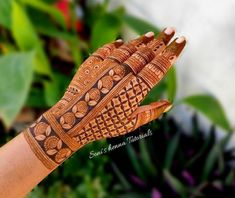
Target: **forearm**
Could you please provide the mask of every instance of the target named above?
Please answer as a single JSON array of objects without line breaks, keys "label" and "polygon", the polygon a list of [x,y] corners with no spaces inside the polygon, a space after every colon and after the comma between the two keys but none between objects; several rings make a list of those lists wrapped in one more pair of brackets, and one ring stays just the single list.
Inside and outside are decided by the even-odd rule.
[{"label": "forearm", "polygon": [[20,198],[25,196],[29,192],[42,180],[48,175],[51,171],[45,167],[42,163],[35,155],[31,149],[24,136],[23,133],[22,132],[4,146],[0,148],[0,197],[11,198]]}]

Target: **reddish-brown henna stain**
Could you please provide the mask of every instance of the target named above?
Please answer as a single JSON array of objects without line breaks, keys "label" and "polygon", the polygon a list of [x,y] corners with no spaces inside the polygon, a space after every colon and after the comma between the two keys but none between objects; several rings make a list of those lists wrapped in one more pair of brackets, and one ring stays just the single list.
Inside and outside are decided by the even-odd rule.
[{"label": "reddish-brown henna stain", "polygon": [[80,67],[70,84],[61,100],[53,107],[46,112],[32,125],[28,129],[24,131],[24,135],[30,146],[36,155],[48,169],[52,170],[69,157],[77,150],[87,143],[104,138],[109,138],[125,134],[130,132],[142,125],[156,118],[170,107],[169,102],[163,101],[140,107],[139,106],[141,102],[152,88],[161,80],[169,69],[175,59],[181,52],[185,44],[179,44],[172,42],[167,48],[166,46],[174,34],[168,35],[162,32],[157,37],[144,35],[125,44],[119,40],[110,44],[106,44],[91,55]]}]

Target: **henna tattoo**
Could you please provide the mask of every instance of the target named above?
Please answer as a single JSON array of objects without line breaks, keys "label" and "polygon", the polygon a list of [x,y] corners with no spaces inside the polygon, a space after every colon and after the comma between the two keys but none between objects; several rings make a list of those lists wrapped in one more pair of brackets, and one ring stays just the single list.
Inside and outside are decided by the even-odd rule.
[{"label": "henna tattoo", "polygon": [[148,122],[160,115],[169,105],[169,103],[154,104],[143,111],[139,110],[139,105],[151,89],[166,73],[172,64],[172,60],[177,56],[183,48],[182,46],[178,47],[175,43],[168,48],[164,49],[172,36],[161,33],[158,38],[143,36],[126,44],[118,42],[111,43],[100,48],[95,52],[82,64],[72,80],[65,93],[59,102],[46,112],[24,132],[24,136],[33,151],[38,158],[47,168],[51,170],[55,168],[81,147],[90,142],[104,138],[109,138],[123,135],[132,131],[139,126]]}]

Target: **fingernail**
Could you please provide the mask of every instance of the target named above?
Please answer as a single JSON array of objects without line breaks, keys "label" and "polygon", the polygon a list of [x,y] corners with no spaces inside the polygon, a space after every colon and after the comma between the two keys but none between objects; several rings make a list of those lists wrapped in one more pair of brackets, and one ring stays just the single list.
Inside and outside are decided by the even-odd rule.
[{"label": "fingernail", "polygon": [[179,37],[176,41],[176,43],[180,44],[181,43],[182,43],[186,40],[184,36]]},{"label": "fingernail", "polygon": [[172,27],[167,27],[164,31],[165,34],[170,35],[174,32],[175,32],[175,29]]},{"label": "fingernail", "polygon": [[122,39],[118,39],[114,42],[123,42],[123,40]]},{"label": "fingernail", "polygon": [[171,109],[173,105],[171,104],[169,104],[165,109],[163,113],[165,113],[169,111]]},{"label": "fingernail", "polygon": [[154,36],[154,32],[150,31],[149,33],[148,31],[145,35],[146,37],[150,38]]}]

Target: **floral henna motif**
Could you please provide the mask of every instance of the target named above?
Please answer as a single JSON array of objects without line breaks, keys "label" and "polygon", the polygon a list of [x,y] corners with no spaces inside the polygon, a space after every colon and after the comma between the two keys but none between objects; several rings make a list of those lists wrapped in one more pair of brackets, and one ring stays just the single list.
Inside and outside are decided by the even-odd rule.
[{"label": "floral henna motif", "polygon": [[[67,132],[75,126],[80,120],[86,116],[87,112],[92,110],[110,91],[124,76],[131,72],[131,70],[121,65],[118,65],[107,71],[105,75],[98,80],[96,84],[89,90],[87,92],[70,110],[66,112],[57,119],[58,124],[64,129],[63,133]],[[69,145],[66,145],[57,135],[55,131],[51,128],[50,124],[51,120],[47,120],[41,117],[38,121],[29,128],[29,130],[33,135],[34,140],[40,145],[43,151],[51,161],[55,162],[57,166],[61,163],[73,153],[73,150],[69,148]],[[79,147],[98,138],[95,136],[89,136],[89,132],[86,133],[80,134],[80,137],[71,137],[71,139],[78,141],[82,144]],[[48,160],[45,164],[49,164]],[[96,133],[102,133],[97,131],[96,131]],[[47,165],[48,168],[52,168],[51,167]],[[25,135],[27,137],[27,131]],[[46,112],[50,114],[50,112]],[[40,158],[40,154],[38,157]]]},{"label": "floral henna motif", "polygon": [[179,45],[175,42],[165,49],[168,42],[173,35],[168,35],[161,33],[159,37],[155,38],[152,34],[138,38],[126,44],[118,43],[109,44],[99,49],[83,63],[70,84],[65,94],[62,98],[56,105],[46,112],[33,124],[28,129],[24,131],[24,135],[30,146],[37,157],[47,168],[51,170],[55,168],[74,153],[77,150],[87,143],[104,138],[114,137],[125,134],[132,131],[141,125],[146,123],[157,117],[169,107],[169,103],[165,102],[159,103],[140,108],[139,105],[153,86],[155,86],[168,70],[182,50],[185,43]]},{"label": "floral henna motif", "polygon": [[[41,160],[47,168],[52,169],[56,167],[61,163],[72,154],[72,150],[60,139],[56,133],[50,126],[43,116],[41,116],[35,123],[28,128],[28,130],[24,131],[24,136],[31,146],[32,150],[34,151],[38,158],[43,160]],[[40,149],[31,145],[35,145],[37,143],[42,151],[41,152],[37,151]],[[65,151],[67,151],[66,154],[66,158],[64,156]]]}]

